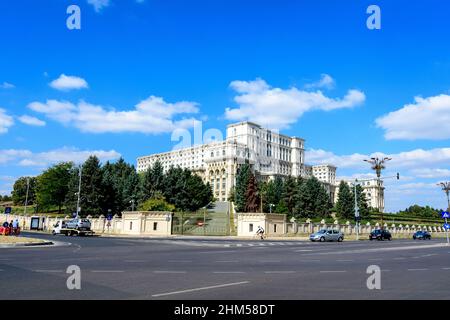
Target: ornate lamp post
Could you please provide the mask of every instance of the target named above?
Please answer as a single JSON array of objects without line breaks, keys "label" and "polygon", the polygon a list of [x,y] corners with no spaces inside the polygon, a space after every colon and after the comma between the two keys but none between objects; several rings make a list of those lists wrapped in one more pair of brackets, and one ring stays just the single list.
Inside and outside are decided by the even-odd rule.
[{"label": "ornate lamp post", "polygon": [[447,211],[450,211],[450,195],[449,197],[450,191],[450,182],[441,182],[437,184],[437,185],[441,186],[442,190],[446,193],[447,199],[447,205],[448,203]]},{"label": "ornate lamp post", "polygon": [[381,212],[381,221],[382,229],[384,223],[383,216],[384,210],[381,210],[382,205],[381,196],[381,173],[384,168],[385,170],[385,162],[392,160],[392,158],[385,157],[385,158],[380,159],[376,157],[373,157],[369,160],[364,160],[372,165],[371,169],[375,170],[377,177],[378,197],[378,208]]}]

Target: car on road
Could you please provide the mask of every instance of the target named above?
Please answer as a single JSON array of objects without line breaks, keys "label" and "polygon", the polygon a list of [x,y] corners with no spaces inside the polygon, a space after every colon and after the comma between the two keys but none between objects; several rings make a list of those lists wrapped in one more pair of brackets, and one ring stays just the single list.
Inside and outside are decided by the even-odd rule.
[{"label": "car on road", "polygon": [[335,241],[342,242],[344,239],[344,234],[338,230],[329,230],[323,229],[319,231],[310,235],[310,241],[314,242],[317,241],[323,242],[328,241]]},{"label": "car on road", "polygon": [[78,218],[74,218],[65,222],[65,227],[69,229],[84,230],[90,230],[91,228],[91,224],[89,220],[87,219]]},{"label": "car on road", "polygon": [[371,232],[369,236],[369,240],[388,240],[390,241],[392,237],[391,233],[387,230],[383,229],[376,229]]},{"label": "car on road", "polygon": [[413,239],[416,240],[416,239],[421,240],[431,240],[431,234],[426,231],[418,231],[413,234]]}]

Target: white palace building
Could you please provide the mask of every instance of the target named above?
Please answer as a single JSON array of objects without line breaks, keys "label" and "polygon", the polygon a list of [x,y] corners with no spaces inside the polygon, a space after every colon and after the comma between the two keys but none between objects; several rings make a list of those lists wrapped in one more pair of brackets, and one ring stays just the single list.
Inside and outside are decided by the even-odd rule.
[{"label": "white palace building", "polygon": [[273,179],[277,176],[285,177],[290,176],[296,177],[300,176],[305,177],[315,176],[323,183],[330,195],[330,200],[335,201],[336,177],[336,167],[331,165],[324,165],[310,166],[305,164],[305,140],[301,138],[288,136],[272,131],[252,122],[247,121],[228,125],[225,140],[141,157],[137,158],[137,172],[144,172],[158,160],[163,166],[165,172],[172,166],[189,169],[199,175],[205,182],[209,182],[212,187],[214,197],[219,201],[227,201],[230,191],[235,185],[237,169],[247,161],[259,180],[266,180]]}]

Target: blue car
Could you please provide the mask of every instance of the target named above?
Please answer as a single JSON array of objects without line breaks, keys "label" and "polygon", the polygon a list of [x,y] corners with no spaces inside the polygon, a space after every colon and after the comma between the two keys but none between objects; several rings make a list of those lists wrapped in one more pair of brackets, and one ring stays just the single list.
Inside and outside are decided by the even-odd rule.
[{"label": "blue car", "polygon": [[431,240],[431,234],[426,231],[418,231],[413,234],[413,239],[416,240]]}]

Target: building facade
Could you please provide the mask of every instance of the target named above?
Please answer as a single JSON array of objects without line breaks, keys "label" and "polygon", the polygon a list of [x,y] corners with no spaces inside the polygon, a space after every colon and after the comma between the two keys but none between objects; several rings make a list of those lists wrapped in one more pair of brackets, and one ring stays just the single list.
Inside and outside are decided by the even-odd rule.
[{"label": "building facade", "polygon": [[163,166],[165,172],[172,166],[190,169],[201,177],[205,183],[209,182],[212,187],[214,196],[219,201],[227,201],[230,191],[234,187],[236,177],[239,167],[246,163],[248,163],[259,179],[265,181],[273,179],[277,176],[292,176],[296,177],[300,176],[307,177],[312,175],[314,167],[305,166],[305,140],[297,137],[292,137],[264,128],[257,124],[247,121],[228,125],[225,140],[187,148],[137,158],[137,172],[144,172],[158,160]]},{"label": "building facade", "polygon": [[[358,183],[362,188],[366,198],[368,206],[375,209],[379,209],[380,212],[384,212],[385,205],[384,198],[384,192],[385,188],[383,185],[383,181],[380,181],[381,184],[379,188],[377,179],[373,179],[369,180],[358,182]],[[335,204],[338,200],[339,186],[341,180],[336,181],[334,200]],[[353,190],[354,186],[354,181],[342,180]]]}]

